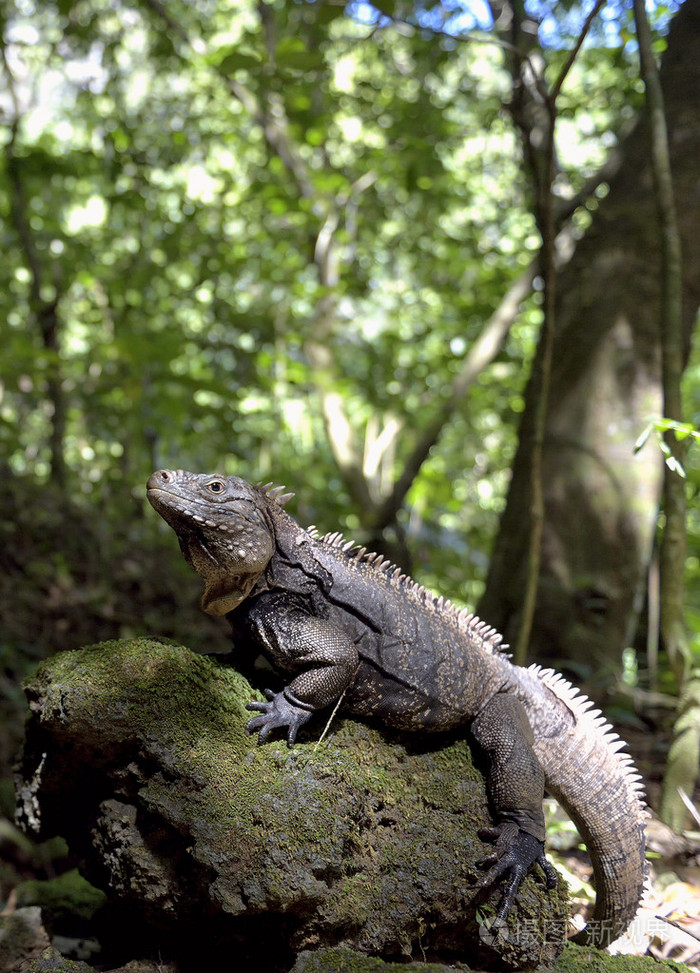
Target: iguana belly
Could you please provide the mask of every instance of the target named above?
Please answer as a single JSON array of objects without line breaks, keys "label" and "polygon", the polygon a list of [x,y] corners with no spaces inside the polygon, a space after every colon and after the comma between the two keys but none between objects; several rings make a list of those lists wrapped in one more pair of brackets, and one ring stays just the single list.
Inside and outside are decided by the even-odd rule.
[{"label": "iguana belly", "polygon": [[381,722],[394,728],[413,731],[445,731],[466,723],[469,717],[409,685],[402,684],[394,677],[382,672],[370,662],[362,661],[354,681],[346,691],[341,706],[344,711],[363,717],[378,718]]}]

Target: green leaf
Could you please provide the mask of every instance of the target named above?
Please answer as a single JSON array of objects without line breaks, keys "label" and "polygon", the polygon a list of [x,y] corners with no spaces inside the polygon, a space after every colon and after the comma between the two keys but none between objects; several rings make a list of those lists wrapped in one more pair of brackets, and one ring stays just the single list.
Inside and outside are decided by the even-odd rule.
[{"label": "green leaf", "polygon": [[676,458],[669,453],[665,458],[666,465],[671,471],[677,473],[681,477],[685,479],[687,475],[683,466]]},{"label": "green leaf", "polygon": [[654,432],[655,427],[654,423],[649,423],[645,428],[641,434],[635,442],[633,449],[635,454],[639,452],[644,447],[652,433]]}]

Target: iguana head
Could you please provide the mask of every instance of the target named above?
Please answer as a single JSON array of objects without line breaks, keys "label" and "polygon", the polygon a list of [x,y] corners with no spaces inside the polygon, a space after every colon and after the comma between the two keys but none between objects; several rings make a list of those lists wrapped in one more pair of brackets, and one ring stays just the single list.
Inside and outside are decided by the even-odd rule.
[{"label": "iguana head", "polygon": [[241,478],[216,475],[197,474],[180,470],[158,470],[149,478],[147,486],[148,501],[175,531],[185,558],[203,579],[205,585],[202,600],[202,608],[212,615],[223,615],[235,608],[246,598],[266,567],[275,549],[273,528],[265,509],[265,496]]}]

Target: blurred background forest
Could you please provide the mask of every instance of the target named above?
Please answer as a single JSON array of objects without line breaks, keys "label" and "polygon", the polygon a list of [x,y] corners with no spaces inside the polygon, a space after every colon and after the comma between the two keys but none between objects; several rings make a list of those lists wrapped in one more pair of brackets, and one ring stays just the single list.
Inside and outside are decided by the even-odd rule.
[{"label": "blurred background forest", "polygon": [[[203,651],[226,651],[227,632],[197,609],[199,584],[182,563],[170,531],[145,505],[145,480],[158,467],[178,467],[285,484],[297,495],[287,508],[304,526],[313,523],[381,550],[432,589],[475,608],[516,646],[525,625],[528,661],[547,660],[568,671],[632,728],[662,730],[655,763],[663,765],[672,724],[680,761],[665,816],[679,828],[687,819],[674,785],[693,791],[700,735],[700,529],[695,429],[700,411],[700,361],[691,353],[700,297],[700,0],[650,6],[653,53],[659,60],[683,263],[677,269],[676,387],[664,367],[669,347],[661,316],[667,282],[633,7],[626,3],[417,2],[347,3],[331,0],[2,0],[0,63],[0,350],[0,606],[3,622],[2,763],[6,774],[21,732],[22,676],[45,654],[110,637],[165,633]],[[671,477],[682,486],[687,545],[670,569],[661,552],[667,516],[662,494]],[[664,574],[684,583],[678,644],[663,632]],[[684,438],[663,435],[666,416]]]}]

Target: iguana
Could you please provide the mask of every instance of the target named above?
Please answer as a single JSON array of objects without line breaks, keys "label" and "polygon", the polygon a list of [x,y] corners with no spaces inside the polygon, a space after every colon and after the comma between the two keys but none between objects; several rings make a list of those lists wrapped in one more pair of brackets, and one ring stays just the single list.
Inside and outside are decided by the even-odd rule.
[{"label": "iguana", "polygon": [[498,633],[484,622],[429,592],[382,558],[333,533],[321,537],[300,527],[283,509],[282,488],[256,487],[237,477],[164,470],[152,474],[147,487],[148,501],[175,531],[185,558],[204,580],[202,608],[213,615],[229,615],[237,645],[265,655],[275,668],[293,676],[281,692],[266,691],[267,701],[247,704],[256,714],[246,725],[263,742],[274,729],[283,728],[290,744],[312,715],[341,701],[342,711],[403,730],[444,731],[466,726],[485,757],[487,790],[496,825],[480,835],[494,846],[481,865],[486,871],[480,886],[506,881],[494,924],[504,924],[522,879],[535,863],[543,869],[548,887],[553,887],[557,874],[544,856],[544,787],[561,802],[581,833],[593,862],[597,894],[593,918],[578,939],[604,946],[624,932],[636,914],[645,884],[645,809],[641,779],[620,740],[591,702],[551,669],[517,667],[510,662]]}]

